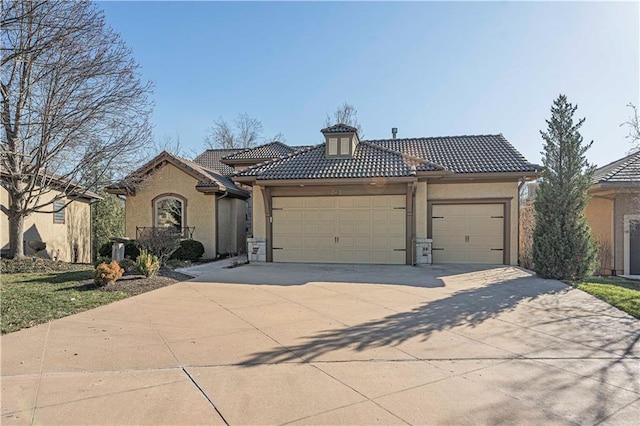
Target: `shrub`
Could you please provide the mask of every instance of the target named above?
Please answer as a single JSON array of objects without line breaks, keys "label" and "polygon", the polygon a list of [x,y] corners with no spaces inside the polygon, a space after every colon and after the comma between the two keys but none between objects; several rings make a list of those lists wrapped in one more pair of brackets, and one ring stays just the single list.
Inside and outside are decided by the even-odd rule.
[{"label": "shrub", "polygon": [[108,242],[101,245],[98,250],[98,255],[101,257],[111,257],[112,253],[112,242]]},{"label": "shrub", "polygon": [[102,263],[97,266],[95,271],[94,280],[97,285],[103,286],[111,282],[114,282],[118,279],[122,277],[124,271],[115,260],[108,263]]},{"label": "shrub", "polygon": [[203,255],[205,250],[203,244],[196,240],[188,239],[180,241],[180,247],[172,254],[170,258],[172,259],[195,262],[199,260]]},{"label": "shrub", "polygon": [[110,256],[100,256],[93,262],[93,266],[96,267],[102,263],[110,263],[112,260]]},{"label": "shrub", "polygon": [[126,272],[132,272],[137,270],[137,266],[135,261],[129,258],[123,258],[119,263],[120,267]]},{"label": "shrub", "polygon": [[190,266],[192,265],[191,261],[186,260],[186,261],[170,258],[166,263],[165,267],[172,270],[179,268]]},{"label": "shrub", "polygon": [[125,258],[129,258],[135,261],[139,255],[140,254],[140,250],[136,244],[136,241],[132,240],[133,241],[126,242],[125,245]]},{"label": "shrub", "polygon": [[166,227],[168,228],[146,228],[139,234],[135,244],[141,251],[145,250],[156,255],[161,265],[164,266],[166,262],[170,257],[180,246],[180,233],[174,228]]},{"label": "shrub", "polygon": [[136,260],[136,265],[138,272],[139,272],[147,277],[153,276],[160,268],[160,262],[157,256],[142,248],[139,255]]}]

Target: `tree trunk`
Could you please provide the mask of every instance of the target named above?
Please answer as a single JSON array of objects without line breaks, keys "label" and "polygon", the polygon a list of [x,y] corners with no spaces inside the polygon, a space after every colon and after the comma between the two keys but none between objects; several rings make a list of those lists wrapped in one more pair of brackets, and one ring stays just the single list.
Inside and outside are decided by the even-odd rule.
[{"label": "tree trunk", "polygon": [[11,215],[9,217],[9,258],[25,258],[24,249],[24,216],[15,211],[11,211]]}]

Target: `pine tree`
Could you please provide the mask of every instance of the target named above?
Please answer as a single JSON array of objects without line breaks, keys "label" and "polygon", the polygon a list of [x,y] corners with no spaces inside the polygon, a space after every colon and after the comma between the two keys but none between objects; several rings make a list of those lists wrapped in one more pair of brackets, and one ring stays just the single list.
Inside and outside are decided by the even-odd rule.
[{"label": "pine tree", "polygon": [[592,241],[589,227],[584,216],[584,212],[588,199],[587,191],[591,184],[594,167],[587,162],[585,155],[592,143],[584,144],[579,130],[586,119],[583,118],[574,123],[573,116],[578,107],[569,103],[566,96],[561,95],[554,101],[551,111],[551,119],[546,121],[548,126],[547,131],[540,134],[544,140],[543,159],[544,170],[535,203],[537,221],[534,232],[533,259],[535,271],[544,277],[567,280],[581,280],[593,271],[596,257],[596,244]]},{"label": "pine tree", "polygon": [[94,245],[94,255],[97,256],[98,250],[102,245],[110,241],[111,236],[124,236],[124,207],[122,201],[115,195],[109,194],[102,190],[97,190],[98,194],[104,199],[92,205],[92,226],[93,236],[92,241]]}]

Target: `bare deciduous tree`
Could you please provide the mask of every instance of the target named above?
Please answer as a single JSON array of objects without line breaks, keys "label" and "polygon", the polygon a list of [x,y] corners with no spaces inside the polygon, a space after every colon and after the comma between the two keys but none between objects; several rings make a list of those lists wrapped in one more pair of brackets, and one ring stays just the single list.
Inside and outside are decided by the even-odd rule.
[{"label": "bare deciduous tree", "polygon": [[627,137],[633,145],[632,151],[640,150],[640,120],[638,108],[634,104],[630,103],[627,106],[632,109],[633,113],[626,122],[622,123],[621,126],[628,126],[629,130]]},{"label": "bare deciduous tree", "polygon": [[132,58],[131,52],[117,34],[105,24],[103,13],[88,1],[74,2],[51,0],[3,0],[0,16],[2,58],[0,71],[2,103],[0,109],[3,130],[0,145],[0,184],[8,192],[9,204],[0,208],[9,219],[10,256],[23,257],[24,219],[33,212],[51,212],[54,201],[63,200],[68,203],[75,196],[80,195],[103,180],[107,171],[115,178],[137,164],[150,141],[150,83],[143,83],[139,75],[139,66]]},{"label": "bare deciduous tree", "polygon": [[258,119],[250,117],[246,112],[238,115],[234,121],[233,126],[225,119],[221,116],[216,119],[212,127],[210,127],[204,140],[205,144],[211,149],[218,148],[228,149],[239,148],[248,148],[256,146],[262,135],[263,125]]},{"label": "bare deciduous tree", "polygon": [[355,127],[358,131],[359,138],[363,138],[364,134],[362,127],[359,122],[357,116],[358,112],[356,108],[352,105],[346,102],[343,103],[343,104],[337,107],[332,116],[327,114],[325,122],[325,126],[328,127],[340,123]]}]

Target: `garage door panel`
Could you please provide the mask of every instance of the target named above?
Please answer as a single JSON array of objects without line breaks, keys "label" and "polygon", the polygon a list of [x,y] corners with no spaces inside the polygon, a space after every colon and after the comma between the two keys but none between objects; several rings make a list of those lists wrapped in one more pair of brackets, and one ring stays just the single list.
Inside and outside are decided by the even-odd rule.
[{"label": "garage door panel", "polygon": [[320,208],[333,209],[337,208],[336,207],[336,201],[335,197],[318,197],[314,199],[316,199]]},{"label": "garage door panel", "polygon": [[398,252],[393,249],[405,247],[405,210],[392,207],[404,207],[405,196],[355,196],[353,197],[315,197],[313,202],[307,202],[311,197],[274,197],[273,202],[274,209],[272,225],[274,248],[281,248],[285,250],[273,250],[273,261],[345,263],[405,263],[405,251]]},{"label": "garage door panel", "polygon": [[482,263],[499,264],[503,263],[504,235],[504,204],[452,204],[450,205],[432,205],[432,215],[433,263]]},{"label": "garage door panel", "polygon": [[368,210],[361,209],[359,210],[355,210],[355,220],[358,222],[369,222],[371,219],[371,212]]}]

